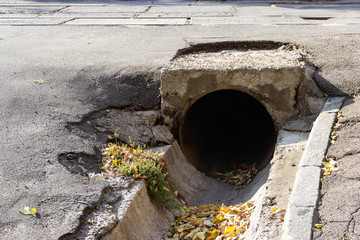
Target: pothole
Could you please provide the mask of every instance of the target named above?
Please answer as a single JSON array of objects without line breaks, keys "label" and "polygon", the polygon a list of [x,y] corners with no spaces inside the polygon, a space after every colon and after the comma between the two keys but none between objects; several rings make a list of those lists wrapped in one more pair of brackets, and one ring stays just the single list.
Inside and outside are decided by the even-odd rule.
[{"label": "pothole", "polygon": [[[89,116],[80,124],[73,124],[68,128],[82,136],[91,129],[91,135],[103,143],[109,134],[117,133],[119,141],[126,142],[129,136],[137,144],[149,144],[153,146],[162,146],[165,153],[164,160],[167,166],[168,179],[174,189],[183,197],[185,205],[192,206],[219,204],[233,205],[253,200],[255,207],[247,231],[246,239],[277,239],[281,234],[282,220],[296,172],[312,124],[324,102],[324,96],[313,80],[314,67],[308,61],[304,52],[294,45],[285,45],[266,43],[266,48],[262,49],[262,42],[250,44],[251,48],[231,48],[231,44],[214,52],[184,50],[162,69],[161,84],[161,110],[139,111],[128,109],[105,109],[93,116]],[[110,186],[103,199],[92,209],[96,216],[102,216],[111,220],[108,225],[94,224],[103,221],[101,217],[86,215],[73,236],[80,236],[84,239],[164,239],[169,228],[168,223],[173,221],[174,216],[150,201],[141,181],[135,181],[138,187],[127,187],[120,183],[125,180],[108,179]],[[243,165],[255,165],[259,171],[255,178],[243,189],[215,180],[216,173],[226,173],[237,169]],[[60,161],[69,161],[73,153],[61,155]],[[74,154],[76,159],[80,158],[80,154]],[[183,235],[176,235],[183,240]],[[131,197],[125,198],[129,192]]]}]

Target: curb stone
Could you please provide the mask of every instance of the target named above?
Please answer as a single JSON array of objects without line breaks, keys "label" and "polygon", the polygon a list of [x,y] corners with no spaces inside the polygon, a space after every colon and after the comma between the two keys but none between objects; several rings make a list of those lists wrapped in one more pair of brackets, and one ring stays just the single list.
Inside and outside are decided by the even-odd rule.
[{"label": "curb stone", "polygon": [[289,204],[285,215],[282,240],[312,240],[312,229],[314,222],[314,214],[317,207],[320,189],[320,183],[322,162],[327,150],[329,142],[329,138],[332,131],[332,127],[336,120],[337,114],[341,107],[345,98],[343,97],[329,97],[325,103],[321,112],[317,118],[311,131],[302,157],[299,164],[299,168],[297,172],[292,193],[290,197]]}]

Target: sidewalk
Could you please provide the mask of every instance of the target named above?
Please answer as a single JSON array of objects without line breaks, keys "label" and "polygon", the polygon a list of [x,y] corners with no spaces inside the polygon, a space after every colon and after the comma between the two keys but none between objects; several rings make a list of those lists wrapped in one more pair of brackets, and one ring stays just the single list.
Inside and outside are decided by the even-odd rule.
[{"label": "sidewalk", "polygon": [[340,126],[335,143],[330,146],[327,153],[327,158],[337,161],[338,170],[331,173],[332,175],[324,176],[323,179],[318,212],[320,220],[317,221],[325,225],[320,229],[314,230],[314,239],[321,240],[333,240],[337,239],[348,240],[353,240],[360,239],[360,164],[360,98],[359,96],[354,99],[349,98],[345,101],[342,110],[343,117],[339,120]]},{"label": "sidewalk", "polygon": [[359,5],[353,1],[332,1],[325,5],[321,2],[315,1],[311,3],[299,1],[226,1],[221,2],[217,1],[210,2],[202,1],[121,1],[90,1],[42,2],[34,0],[26,1],[17,0],[12,3],[0,3],[0,25],[23,26],[35,26],[84,25],[88,26],[101,25],[111,26],[122,25],[175,25],[179,26],[188,25],[248,25],[253,26],[257,25],[266,26],[300,25],[305,26],[341,26],[349,28],[359,25],[360,19]]}]

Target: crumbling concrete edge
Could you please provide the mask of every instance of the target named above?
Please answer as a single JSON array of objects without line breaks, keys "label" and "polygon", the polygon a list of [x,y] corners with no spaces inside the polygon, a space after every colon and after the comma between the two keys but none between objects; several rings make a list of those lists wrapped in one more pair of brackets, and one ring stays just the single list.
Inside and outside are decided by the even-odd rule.
[{"label": "crumbling concrete edge", "polygon": [[296,176],[292,193],[290,197],[289,203],[284,220],[282,240],[296,240],[300,239],[305,240],[312,240],[312,228],[314,224],[315,213],[318,203],[320,188],[320,183],[322,163],[329,145],[329,140],[332,129],[337,117],[337,113],[340,109],[345,98],[343,97],[329,97],[325,103],[321,112],[317,118],[310,133]]}]

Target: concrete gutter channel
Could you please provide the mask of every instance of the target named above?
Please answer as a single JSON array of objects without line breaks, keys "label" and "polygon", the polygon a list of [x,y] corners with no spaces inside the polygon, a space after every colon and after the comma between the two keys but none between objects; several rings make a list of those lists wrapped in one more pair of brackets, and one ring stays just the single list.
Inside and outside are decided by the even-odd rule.
[{"label": "concrete gutter channel", "polygon": [[320,183],[322,163],[327,150],[333,125],[336,120],[337,114],[341,107],[345,98],[341,97],[332,97],[327,100],[313,127],[308,140],[302,157],[299,166],[296,176],[292,194],[290,198],[284,222],[284,229],[283,240],[292,239],[312,239],[312,227],[314,226],[315,214],[318,204],[320,189]]},{"label": "concrete gutter channel", "polygon": [[[316,220],[315,212],[318,202],[321,171],[321,165],[327,149],[333,125],[344,98],[338,97],[330,97],[326,102],[321,112],[317,118],[307,140],[308,133],[297,139],[297,144],[293,142],[294,136],[300,134],[282,130],[277,147],[286,149],[290,152],[306,144],[305,150],[301,151],[302,156],[293,179],[284,177],[281,186],[283,192],[287,192],[285,185],[290,181],[290,185],[294,182],[293,188],[286,211],[284,224],[276,226],[266,216],[270,211],[269,200],[273,199],[268,195],[271,188],[279,187],[279,182],[276,187],[272,182],[280,172],[280,167],[273,162],[263,169],[251,183],[248,187],[240,191],[235,187],[224,183],[220,183],[198,171],[190,164],[182,152],[180,147],[176,142],[171,146],[164,147],[166,162],[168,166],[169,178],[174,187],[180,191],[190,205],[197,205],[215,203],[233,204],[253,199],[256,203],[257,207],[251,218],[251,222],[246,239],[312,239],[312,228]],[[147,194],[145,185],[141,181],[119,180],[128,182],[133,187],[123,190],[125,198],[112,206],[124,213],[116,223],[116,227],[112,225],[108,226],[112,230],[100,238],[105,239],[164,239],[168,228],[168,222],[172,221],[173,215],[151,202]],[[95,232],[93,226],[89,229],[83,228],[78,234],[79,239],[93,239],[88,235]],[[109,223],[104,217],[99,216],[99,220]],[[109,198],[114,193],[108,193],[104,198]],[[287,137],[292,140],[280,140]],[[289,165],[294,165],[293,161],[289,161]],[[273,233],[266,228],[271,228]]]},{"label": "concrete gutter channel", "polygon": [[[177,56],[162,71],[162,100],[161,113],[167,127],[173,131],[178,131],[182,123],[182,119],[192,104],[210,93],[226,89],[236,90],[251,95],[266,107],[273,119],[277,130],[277,141],[272,159],[264,158],[262,169],[251,183],[244,189],[239,191],[236,187],[224,183],[220,183],[200,172],[195,168],[184,151],[184,146],[181,142],[181,136],[175,136],[170,145],[162,148],[165,152],[164,158],[167,166],[169,180],[171,184],[186,200],[189,205],[214,204],[235,204],[255,199],[256,210],[251,217],[251,223],[245,239],[312,239],[312,230],[315,220],[315,212],[318,202],[322,162],[326,152],[336,115],[342,105],[344,98],[338,97],[329,97],[325,102],[325,97],[313,82],[314,67],[308,63],[304,54],[291,44],[288,51],[276,44],[276,49],[258,49],[249,51],[227,50],[214,53],[196,53],[184,56]],[[109,179],[109,188],[104,192],[102,200],[91,210],[84,214],[76,233],[65,235],[60,239],[165,239],[169,221],[173,221],[173,214],[151,202],[146,192],[146,188],[143,182],[123,179]],[[272,207],[285,208],[284,222],[269,218]],[[261,88],[262,85],[271,85],[275,80],[279,82],[275,88]],[[240,76],[248,78],[244,84],[236,80]],[[238,61],[233,65],[234,59],[242,58],[246,61]],[[219,62],[212,66],[214,59]],[[251,81],[258,82],[252,86]]]}]

